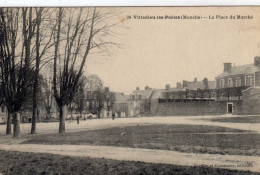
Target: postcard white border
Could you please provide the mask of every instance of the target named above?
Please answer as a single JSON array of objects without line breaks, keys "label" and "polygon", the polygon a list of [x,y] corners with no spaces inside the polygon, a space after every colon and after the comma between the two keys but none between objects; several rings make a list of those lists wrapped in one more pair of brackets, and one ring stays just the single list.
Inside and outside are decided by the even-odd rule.
[{"label": "postcard white border", "polygon": [[0,0],[0,5],[1,7],[34,6],[43,6],[47,7],[60,6],[245,6],[260,5],[260,0]]}]

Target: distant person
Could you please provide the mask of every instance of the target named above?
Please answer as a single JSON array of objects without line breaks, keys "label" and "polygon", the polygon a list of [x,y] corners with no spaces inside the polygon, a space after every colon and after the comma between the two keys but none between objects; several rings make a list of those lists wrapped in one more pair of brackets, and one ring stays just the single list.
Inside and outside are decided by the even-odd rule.
[{"label": "distant person", "polygon": [[112,114],[112,118],[114,121],[115,117],[115,112],[113,112]]},{"label": "distant person", "polygon": [[77,116],[77,124],[79,124],[79,116]]}]

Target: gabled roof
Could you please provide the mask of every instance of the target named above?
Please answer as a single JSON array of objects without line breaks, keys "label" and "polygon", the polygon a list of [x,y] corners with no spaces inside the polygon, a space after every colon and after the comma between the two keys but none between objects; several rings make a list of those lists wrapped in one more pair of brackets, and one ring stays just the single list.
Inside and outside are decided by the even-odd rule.
[{"label": "gabled roof", "polygon": [[136,90],[131,93],[131,95],[141,95],[141,99],[147,99],[151,98],[151,96],[153,93],[153,89],[149,88],[151,89],[141,90]]},{"label": "gabled roof", "polygon": [[260,88],[259,86],[252,86],[244,90],[241,91],[244,92],[254,89],[255,89],[259,90],[260,93]]},{"label": "gabled roof", "polygon": [[127,103],[127,102],[129,99],[129,95],[125,95],[122,93],[116,92],[114,93],[115,95],[115,103]]},{"label": "gabled roof", "polygon": [[231,68],[229,71],[226,71],[217,76],[216,78],[219,78],[227,76],[237,75],[253,73],[258,72],[260,71],[260,67],[256,66],[253,65],[255,64],[248,64],[246,65],[236,66]]},{"label": "gabled roof", "polygon": [[167,92],[167,90],[165,89],[154,89],[153,93],[152,98],[153,99],[163,98],[163,92]]}]

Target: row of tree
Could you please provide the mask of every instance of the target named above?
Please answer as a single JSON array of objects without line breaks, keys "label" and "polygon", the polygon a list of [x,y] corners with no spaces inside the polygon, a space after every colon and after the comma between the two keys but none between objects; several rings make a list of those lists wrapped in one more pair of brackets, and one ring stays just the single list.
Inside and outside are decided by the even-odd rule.
[{"label": "row of tree", "polygon": [[82,117],[82,113],[84,112],[88,114],[90,113],[92,114],[96,114],[100,119],[101,115],[101,111],[103,110],[108,112],[107,116],[109,116],[111,111],[112,111],[115,100],[115,93],[111,92],[110,92],[108,87],[103,87],[103,83],[101,79],[96,75],[91,75],[87,77],[83,77],[82,81],[81,81],[79,90],[75,95],[74,100],[69,104],[69,108],[68,108],[72,116],[72,112],[75,111],[79,112],[80,116],[81,119]]},{"label": "row of tree", "polygon": [[112,28],[118,24],[113,20],[115,14],[103,9],[89,8],[25,8],[0,8],[0,55],[1,87],[1,101],[7,108],[8,112],[8,116],[6,134],[11,134],[11,121],[14,121],[13,137],[20,137],[20,112],[24,103],[28,100],[31,89],[32,105],[32,121],[31,134],[36,133],[36,122],[37,108],[39,101],[38,97],[39,91],[39,83],[40,71],[45,72],[52,72],[52,86],[53,96],[58,107],[60,123],[59,128],[59,133],[65,132],[65,121],[67,106],[73,101],[75,94],[79,91],[81,78],[84,71],[84,66],[86,62],[93,50],[101,51],[107,49],[107,45],[115,44],[107,39],[107,35],[112,34]]}]

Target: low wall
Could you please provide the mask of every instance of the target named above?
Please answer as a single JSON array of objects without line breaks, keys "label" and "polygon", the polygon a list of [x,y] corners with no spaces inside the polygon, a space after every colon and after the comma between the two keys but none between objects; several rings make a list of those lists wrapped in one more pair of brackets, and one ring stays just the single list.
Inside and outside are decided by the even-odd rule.
[{"label": "low wall", "polygon": [[185,102],[165,103],[157,103],[157,107],[155,103],[156,102],[152,102],[152,106],[151,113],[153,115],[158,115],[167,116],[171,115],[178,116],[184,116],[205,115],[217,115],[226,114],[227,112],[227,103],[232,103],[233,105],[233,114],[241,114],[241,106],[242,102],[237,100],[235,101],[209,101],[189,102]]},{"label": "low wall", "polygon": [[260,100],[243,100],[242,107],[242,114],[245,115],[260,115]]},{"label": "low wall", "polygon": [[242,114],[247,115],[259,115],[260,113],[260,89],[258,88],[253,88],[248,90],[243,93],[242,110]]}]

